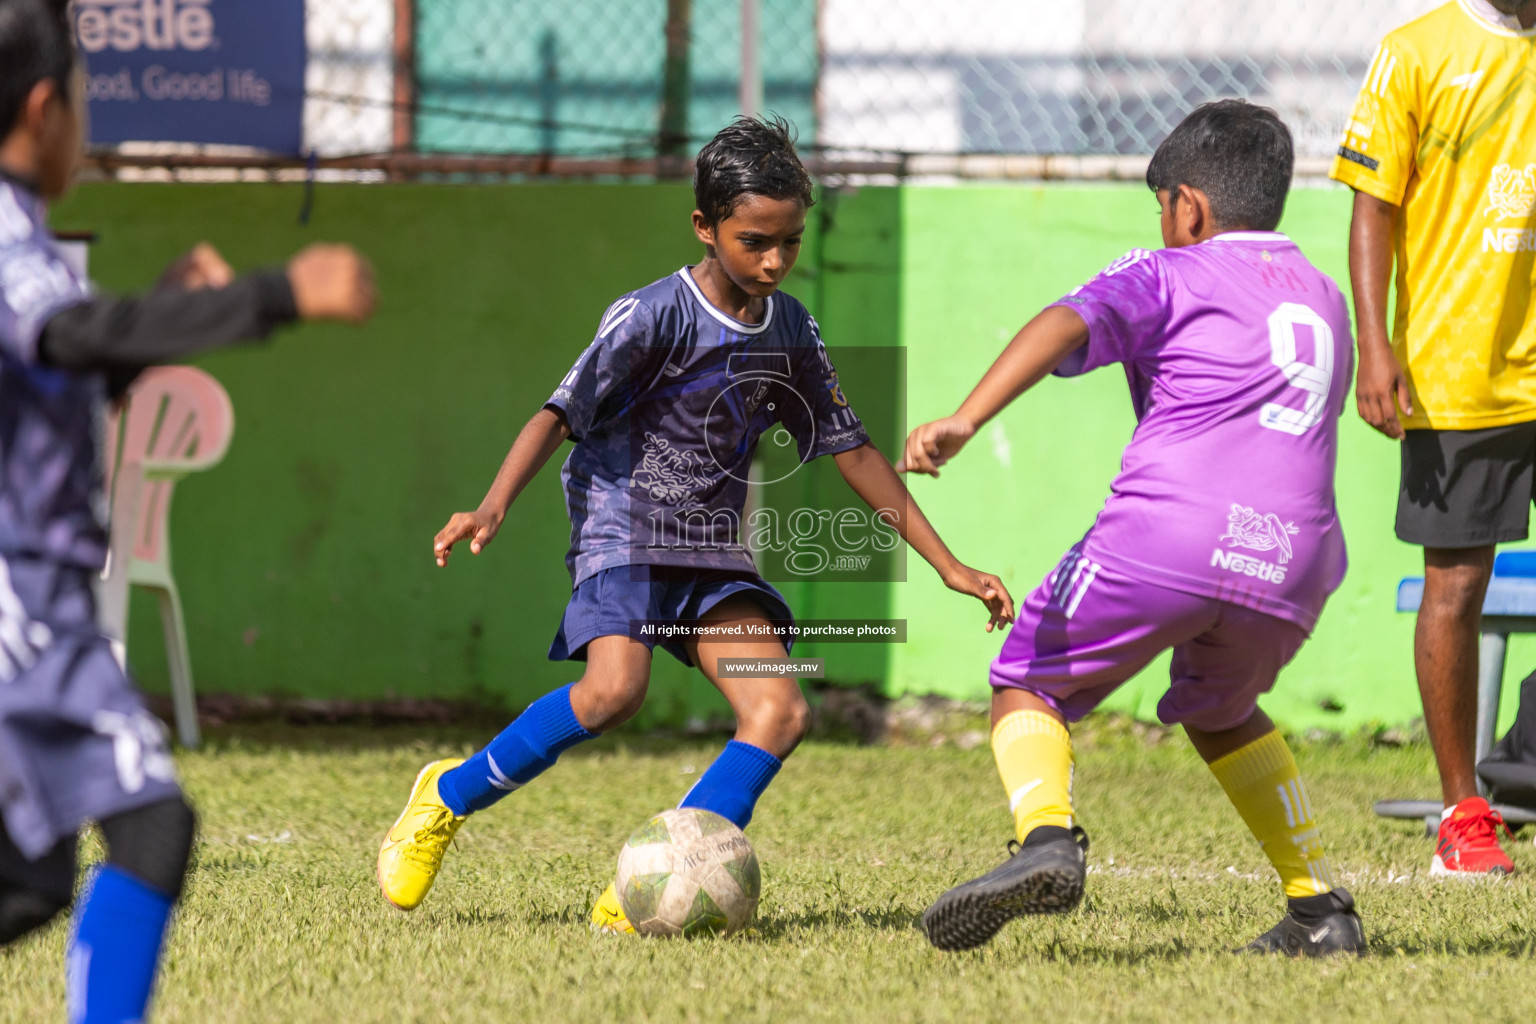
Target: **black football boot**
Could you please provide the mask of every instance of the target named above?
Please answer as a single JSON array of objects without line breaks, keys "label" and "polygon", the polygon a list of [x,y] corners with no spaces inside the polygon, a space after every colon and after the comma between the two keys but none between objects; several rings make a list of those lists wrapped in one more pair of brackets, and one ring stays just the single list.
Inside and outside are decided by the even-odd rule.
[{"label": "black football boot", "polygon": [[1340,888],[1320,895],[1288,900],[1288,911],[1277,925],[1236,952],[1288,955],[1294,957],[1321,957],[1347,953],[1362,954],[1367,950],[1361,921],[1355,910],[1352,898],[1346,890]]},{"label": "black football boot", "polygon": [[953,888],[938,898],[922,917],[922,926],[932,946],[950,951],[974,948],[987,942],[1009,920],[1025,914],[1067,913],[1074,909],[1083,897],[1088,839],[1081,827],[1040,826],[1032,830],[1022,844],[1010,842],[1010,859],[987,874]]}]

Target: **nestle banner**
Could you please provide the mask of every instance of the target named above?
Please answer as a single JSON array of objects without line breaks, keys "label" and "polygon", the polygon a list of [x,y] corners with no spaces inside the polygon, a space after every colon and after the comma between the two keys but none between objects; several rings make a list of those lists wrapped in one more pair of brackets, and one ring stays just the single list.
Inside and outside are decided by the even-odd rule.
[{"label": "nestle banner", "polygon": [[305,63],[304,0],[75,0],[72,8],[78,44],[87,66],[91,142],[160,141],[245,145],[296,155],[301,149]]}]

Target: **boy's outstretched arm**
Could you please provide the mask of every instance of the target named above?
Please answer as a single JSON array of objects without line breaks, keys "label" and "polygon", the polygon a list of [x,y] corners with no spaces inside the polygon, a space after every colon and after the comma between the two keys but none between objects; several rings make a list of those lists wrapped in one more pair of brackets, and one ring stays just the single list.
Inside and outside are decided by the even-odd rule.
[{"label": "boy's outstretched arm", "polygon": [[160,288],[139,296],[97,296],[56,313],[44,326],[38,341],[43,362],[70,371],[137,369],[224,345],[264,337],[279,325],[297,319],[325,319],[360,322],[371,316],[376,298],[370,265],[349,246],[317,244],[300,251],[283,270],[263,271],[235,278],[213,248],[202,245],[172,267]]},{"label": "boy's outstretched arm", "polygon": [[1019,331],[954,415],[919,426],[908,437],[902,459],[896,465],[897,472],[918,472],[938,477],[938,470],[987,422],[1020,395],[1055,369],[1066,357],[1088,341],[1088,326],[1081,316],[1065,307],[1051,306],[1036,316]]},{"label": "boy's outstretched arm", "polygon": [[479,508],[473,512],[455,513],[434,539],[434,555],[438,566],[445,566],[454,544],[469,539],[471,552],[478,555],[497,533],[511,504],[571,433],[564,415],[548,405],[533,416],[519,433]]},{"label": "boy's outstretched arm", "polygon": [[1014,605],[1006,588],[996,576],[975,570],[958,561],[940,538],[883,455],[870,442],[832,456],[842,476],[862,499],[934,568],[949,589],[976,597],[986,605],[990,614],[987,631],[1014,620]]}]

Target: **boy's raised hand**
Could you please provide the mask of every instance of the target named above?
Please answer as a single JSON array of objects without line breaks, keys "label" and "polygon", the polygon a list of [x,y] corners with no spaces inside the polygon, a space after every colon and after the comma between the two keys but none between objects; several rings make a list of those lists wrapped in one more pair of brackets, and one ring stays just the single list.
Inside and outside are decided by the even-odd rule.
[{"label": "boy's raised hand", "polygon": [[171,265],[160,278],[159,287],[192,291],[208,288],[216,289],[224,287],[234,280],[234,271],[213,246],[206,242],[200,242],[194,248]]},{"label": "boy's raised hand", "polygon": [[985,627],[988,632],[1012,623],[1015,618],[1015,610],[1011,596],[1001,580],[994,575],[978,571],[957,562],[952,571],[943,574],[943,582],[952,590],[978,598],[986,605],[990,615],[990,620]]},{"label": "boy's raised hand", "polygon": [[376,301],[372,267],[355,249],[346,245],[319,243],[304,248],[289,261],[287,271],[298,313],[303,319],[327,319],[361,323],[372,314]]},{"label": "boy's raised hand", "polygon": [[959,416],[951,416],[920,425],[909,434],[902,459],[894,466],[898,473],[915,472],[938,477],[940,468],[963,448],[966,443],[975,433],[975,425]]},{"label": "boy's raised hand", "polygon": [[438,532],[434,540],[434,556],[438,567],[446,566],[453,544],[469,539],[471,552],[478,555],[497,533],[502,519],[489,512],[478,511],[455,513],[444,528]]}]

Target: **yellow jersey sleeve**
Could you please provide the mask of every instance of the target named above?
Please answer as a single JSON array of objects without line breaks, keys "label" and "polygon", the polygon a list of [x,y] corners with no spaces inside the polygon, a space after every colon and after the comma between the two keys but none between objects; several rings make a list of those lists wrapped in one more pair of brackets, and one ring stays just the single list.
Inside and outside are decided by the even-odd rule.
[{"label": "yellow jersey sleeve", "polygon": [[1418,91],[1419,69],[1410,48],[1390,36],[1375,52],[1329,174],[1333,179],[1394,205],[1401,205],[1413,173],[1421,120]]}]

